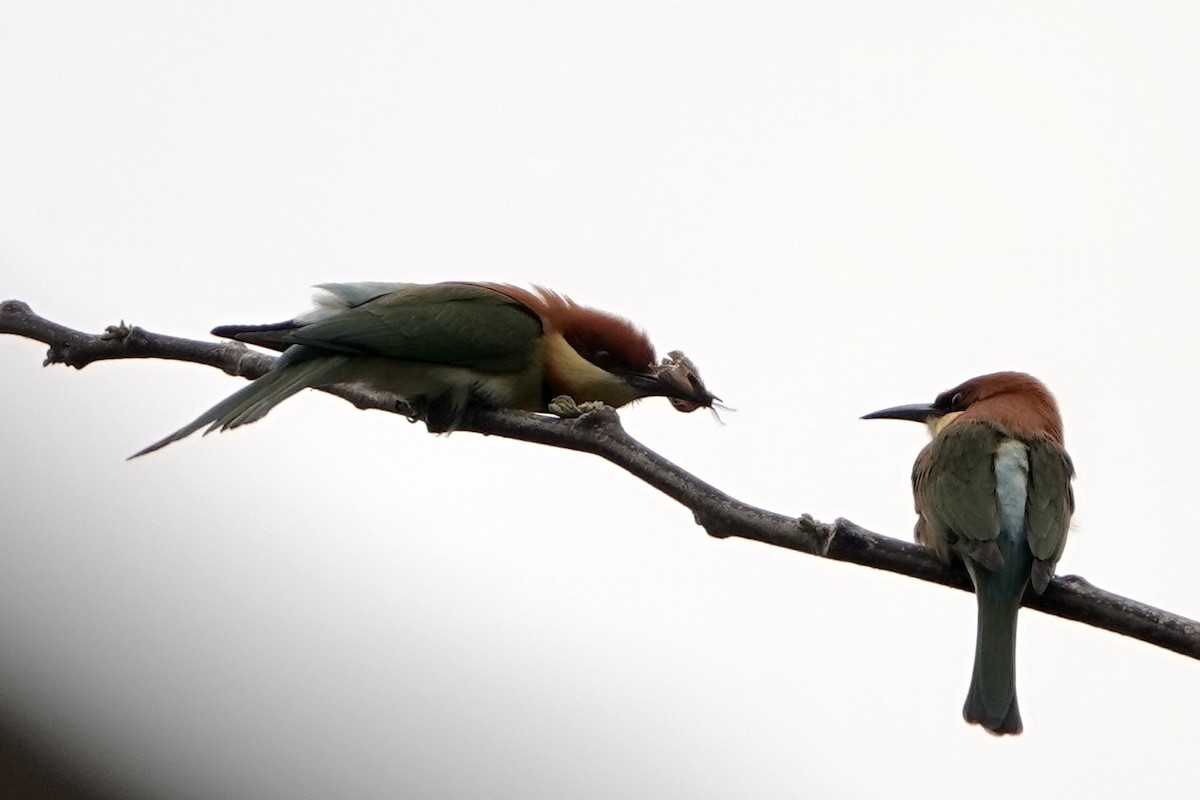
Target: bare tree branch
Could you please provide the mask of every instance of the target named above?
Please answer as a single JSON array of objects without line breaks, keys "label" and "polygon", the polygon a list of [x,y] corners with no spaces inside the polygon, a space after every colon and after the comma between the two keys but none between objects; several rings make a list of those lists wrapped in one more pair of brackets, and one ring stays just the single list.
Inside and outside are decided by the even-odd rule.
[{"label": "bare tree branch", "polygon": [[[697,523],[717,538],[735,536],[814,555],[889,571],[971,592],[971,583],[961,566],[945,566],[923,547],[864,529],[843,518],[824,524],[807,515],[794,518],[746,505],[693,476],[629,436],[614,409],[606,408],[569,419],[504,410],[479,410],[471,416],[465,430],[594,454],[610,461],[692,510]],[[82,333],[42,318],[19,300],[0,302],[0,331],[46,343],[49,347],[44,365],[60,363],[80,369],[98,360],[148,358],[189,361],[219,368],[232,375],[253,379],[268,371],[274,357],[251,351],[239,343],[208,343],[156,334],[122,324],[97,335]],[[1053,579],[1043,595],[1027,592],[1023,603],[1031,608],[1129,636],[1200,660],[1200,623],[1094,587],[1077,575]],[[325,390],[358,406],[411,415],[412,411],[396,398],[339,385]]]}]

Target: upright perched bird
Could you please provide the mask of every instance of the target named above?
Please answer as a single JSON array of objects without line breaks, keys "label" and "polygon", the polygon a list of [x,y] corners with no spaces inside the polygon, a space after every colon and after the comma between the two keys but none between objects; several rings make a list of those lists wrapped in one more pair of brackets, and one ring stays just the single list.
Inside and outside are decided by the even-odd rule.
[{"label": "upright perched bird", "polygon": [[933,441],[922,450],[913,466],[912,481],[917,515],[914,537],[948,563],[952,555],[962,559],[975,587],[978,607],[976,651],[971,682],[963,713],[967,722],[981,725],[993,734],[1019,734],[1022,729],[1015,688],[1015,645],[1017,614],[1028,583],[1039,593],[1046,589],[1065,546],[1074,500],[1071,485],[1073,466],[1063,444],[1063,424],[1053,396],[1040,381],[1024,373],[1004,372],[975,377],[939,395],[933,403],[894,407],[866,415],[864,419],[899,419],[925,422]]},{"label": "upright perched bird", "polygon": [[487,283],[449,282],[429,285],[375,282],[319,285],[314,309],[292,320],[275,324],[217,327],[213,334],[283,352],[270,371],[205,412],[191,423],[133,456],[149,453],[204,428],[224,430],[259,420],[279,403],[304,388],[351,382],[402,397],[422,413],[432,431],[446,432],[457,428],[471,408],[484,407],[545,411],[550,398],[565,394],[580,402],[597,401],[616,407],[647,396],[666,396],[683,412],[710,406],[716,399],[694,375],[666,374],[655,362],[655,350],[643,331],[621,317],[584,306],[551,291]]}]

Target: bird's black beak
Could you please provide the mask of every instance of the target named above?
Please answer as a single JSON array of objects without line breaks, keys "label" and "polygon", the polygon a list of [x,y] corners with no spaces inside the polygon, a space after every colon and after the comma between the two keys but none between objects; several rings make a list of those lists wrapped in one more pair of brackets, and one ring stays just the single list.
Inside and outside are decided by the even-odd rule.
[{"label": "bird's black beak", "polygon": [[[669,398],[678,409],[689,411],[699,407],[710,407],[720,399],[696,381],[690,381],[686,386],[682,381],[665,379],[659,375],[631,373],[623,376],[628,383],[646,396],[661,396]],[[673,401],[678,401],[691,407],[686,408]]]},{"label": "bird's black beak", "polygon": [[943,414],[930,403],[897,406],[877,411],[865,415],[860,419],[893,419],[913,421],[924,423],[930,419]]}]

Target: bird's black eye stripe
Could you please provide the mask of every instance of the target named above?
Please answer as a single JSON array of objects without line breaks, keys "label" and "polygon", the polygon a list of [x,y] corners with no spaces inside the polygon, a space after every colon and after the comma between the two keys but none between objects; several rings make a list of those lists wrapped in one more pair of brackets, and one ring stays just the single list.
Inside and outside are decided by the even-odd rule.
[{"label": "bird's black eye stripe", "polygon": [[599,367],[608,371],[614,372],[617,371],[618,363],[612,353],[606,350],[598,350],[586,355],[587,360]]},{"label": "bird's black eye stripe", "polygon": [[963,403],[963,393],[960,391],[947,391],[939,395],[934,404],[935,408],[944,413],[964,410]]}]

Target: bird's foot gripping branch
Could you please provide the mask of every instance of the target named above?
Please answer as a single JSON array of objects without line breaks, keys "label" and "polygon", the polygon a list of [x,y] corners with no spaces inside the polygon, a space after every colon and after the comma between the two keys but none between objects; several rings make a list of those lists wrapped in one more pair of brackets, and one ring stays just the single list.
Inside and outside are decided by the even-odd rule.
[{"label": "bird's foot gripping branch", "polygon": [[567,419],[578,418],[590,412],[599,410],[605,407],[605,403],[593,401],[580,403],[568,395],[560,395],[551,399],[548,405],[549,412],[560,418]]}]

